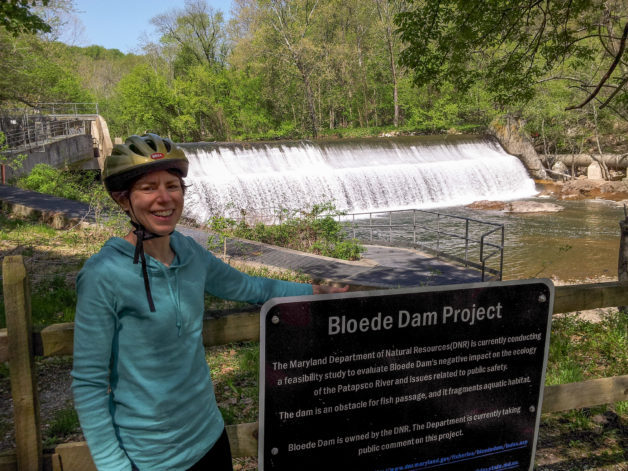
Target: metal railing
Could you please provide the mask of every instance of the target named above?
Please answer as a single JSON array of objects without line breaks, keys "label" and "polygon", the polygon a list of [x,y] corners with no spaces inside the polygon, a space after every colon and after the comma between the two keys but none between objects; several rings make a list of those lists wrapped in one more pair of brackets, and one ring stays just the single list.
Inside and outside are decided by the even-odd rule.
[{"label": "metal railing", "polygon": [[[411,209],[391,211],[369,212],[346,214],[321,214],[316,217],[332,216],[345,226],[345,232],[351,237],[365,243],[377,242],[386,245],[412,247],[440,258],[453,261],[463,266],[477,269],[481,271],[483,281],[490,279],[502,280],[504,249],[504,225],[466,217],[426,210]],[[224,214],[235,223],[245,222],[249,224],[261,223],[273,225],[281,223],[287,219],[302,217],[303,210],[284,208],[255,208],[239,209],[231,208]]]},{"label": "metal railing", "polygon": [[447,214],[425,210],[412,209],[406,210],[357,213],[336,216],[353,238],[365,242],[377,242],[397,246],[407,246],[425,251],[439,258],[443,258],[460,263],[466,267],[471,267],[481,270],[483,282],[488,278],[501,280],[503,271],[504,239],[504,225],[461,216]]},{"label": "metal railing", "polygon": [[33,109],[36,114],[51,115],[75,116],[76,117],[84,115],[99,115],[99,110],[98,103],[37,103]]},{"label": "metal railing", "polygon": [[5,135],[5,143],[9,149],[4,153],[17,153],[39,148],[42,148],[47,144],[56,140],[89,132],[88,122],[84,120],[58,120],[45,116],[29,116],[28,118],[20,119],[9,119],[9,125],[0,122],[0,129]]}]

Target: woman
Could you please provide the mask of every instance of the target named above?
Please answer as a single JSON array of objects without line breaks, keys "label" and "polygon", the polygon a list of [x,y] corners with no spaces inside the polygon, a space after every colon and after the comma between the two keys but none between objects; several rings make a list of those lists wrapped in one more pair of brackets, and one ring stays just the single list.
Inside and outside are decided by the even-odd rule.
[{"label": "woman", "polygon": [[202,340],[204,292],[227,299],[259,303],[275,297],[345,291],[349,288],[328,288],[248,276],[223,263],[191,239],[174,231],[182,213],[188,162],[184,153],[171,142],[153,134],[129,137],[123,145],[116,145],[104,164],[103,179],[108,192],[129,216],[134,228],[123,238],[111,238],[100,251],[86,262],[77,279],[78,298],[75,322],[73,388],[76,409],[95,464],[99,470],[231,470],[231,455],[222,417],[217,407]]}]

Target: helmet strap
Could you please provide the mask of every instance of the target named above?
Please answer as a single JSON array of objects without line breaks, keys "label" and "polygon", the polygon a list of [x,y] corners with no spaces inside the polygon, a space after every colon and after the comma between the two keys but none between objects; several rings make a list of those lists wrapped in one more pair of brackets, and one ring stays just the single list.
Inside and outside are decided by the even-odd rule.
[{"label": "helmet strap", "polygon": [[146,294],[151,313],[156,311],[152,297],[148,275],[146,265],[146,260],[143,245],[143,241],[153,239],[161,236],[148,231],[140,224],[132,220],[130,221],[134,228],[133,232],[136,236],[136,242],[133,263],[136,265],[141,258],[141,265]]},{"label": "helmet strap", "polygon": [[133,220],[135,216],[131,201],[129,196],[129,201],[130,211],[128,212],[130,217],[130,222],[134,229],[132,232],[136,235],[136,241],[133,264],[137,264],[140,259],[141,261],[141,266],[147,299],[149,306],[151,312],[156,312],[152,296],[147,270],[146,261],[143,244],[144,240],[150,240],[156,238],[162,237],[162,235],[156,234],[149,231],[140,223]]}]

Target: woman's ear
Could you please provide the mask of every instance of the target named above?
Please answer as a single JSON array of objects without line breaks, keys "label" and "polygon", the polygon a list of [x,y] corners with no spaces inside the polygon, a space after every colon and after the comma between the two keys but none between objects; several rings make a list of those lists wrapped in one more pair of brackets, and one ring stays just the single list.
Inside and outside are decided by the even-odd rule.
[{"label": "woman's ear", "polygon": [[114,200],[122,209],[124,211],[128,213],[130,211],[129,192],[127,191],[122,191],[118,192],[112,192],[111,195]]}]

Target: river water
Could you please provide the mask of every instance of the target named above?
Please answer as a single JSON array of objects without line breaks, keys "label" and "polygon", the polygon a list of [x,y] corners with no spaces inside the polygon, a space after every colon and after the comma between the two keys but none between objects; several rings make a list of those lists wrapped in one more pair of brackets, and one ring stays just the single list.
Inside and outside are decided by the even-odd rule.
[{"label": "river water", "polygon": [[[619,248],[619,222],[624,219],[624,210],[614,202],[602,200],[563,201],[544,198],[529,198],[525,200],[549,202],[562,206],[565,210],[554,213],[513,214],[496,211],[471,209],[464,207],[439,208],[438,212],[486,221],[504,225],[504,280],[536,278],[551,278],[566,281],[603,279],[616,277]],[[441,230],[464,234],[464,227],[459,223],[448,227],[441,221]],[[470,260],[479,259],[478,253],[470,253]],[[463,250],[459,245],[458,256],[463,257]],[[447,248],[447,242],[441,241],[441,248]],[[491,242],[498,243],[500,237],[494,237]],[[491,266],[496,267],[497,259]]]},{"label": "river water", "polygon": [[619,251],[619,222],[624,219],[623,208],[617,206],[614,202],[599,200],[584,200],[580,201],[550,201],[565,207],[563,211],[554,213],[518,214],[502,214],[490,211],[462,210],[462,212],[472,212],[479,218],[505,224],[504,279],[519,279],[540,277],[555,278],[563,280],[580,280],[616,277]]}]

